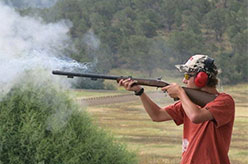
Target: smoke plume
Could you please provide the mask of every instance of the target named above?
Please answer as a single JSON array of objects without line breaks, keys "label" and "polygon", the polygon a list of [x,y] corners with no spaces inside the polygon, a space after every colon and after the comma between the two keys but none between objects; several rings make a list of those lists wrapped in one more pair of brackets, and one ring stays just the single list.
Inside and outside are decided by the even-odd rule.
[{"label": "smoke plume", "polygon": [[77,68],[78,69],[83,70],[87,69],[87,64],[79,63],[63,55],[63,50],[70,48],[72,44],[68,35],[67,34],[71,25],[68,21],[62,21],[55,23],[51,23],[47,24],[42,21],[43,20],[26,16],[21,16],[11,7],[7,6],[0,2],[0,18],[1,22],[0,31],[0,86],[2,91],[8,91],[11,87],[11,86],[17,82],[19,77],[26,71],[37,69],[37,68],[49,71],[56,69],[66,69],[68,70]]},{"label": "smoke plume", "polygon": [[[2,97],[17,83],[21,80],[25,72],[32,72],[31,77],[32,82],[38,83],[38,85],[42,85],[42,82],[46,81],[47,76],[52,76],[52,70],[62,70],[71,71],[76,70],[85,71],[91,68],[91,63],[79,63],[65,56],[65,50],[69,50],[73,49],[73,46],[69,36],[67,34],[72,25],[66,21],[61,21],[59,22],[46,24],[42,19],[33,18],[29,16],[22,16],[12,8],[0,2],[0,18],[1,22],[0,31],[0,102]],[[53,130],[58,130],[63,128],[71,114],[70,112],[63,112],[67,109],[56,109],[56,112],[48,118],[48,129]],[[84,38],[84,43],[92,49],[98,48],[100,42],[94,39],[92,33],[87,33]],[[57,76],[53,76],[52,80],[60,77]],[[65,80],[69,81],[66,77]]]}]

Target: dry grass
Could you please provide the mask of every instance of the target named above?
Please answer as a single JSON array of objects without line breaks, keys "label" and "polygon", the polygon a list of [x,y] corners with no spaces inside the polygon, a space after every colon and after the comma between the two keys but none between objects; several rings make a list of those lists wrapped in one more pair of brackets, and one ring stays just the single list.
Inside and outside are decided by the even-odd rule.
[{"label": "dry grass", "polygon": [[[87,109],[94,119],[97,124],[111,133],[121,142],[126,143],[129,149],[136,151],[140,161],[140,164],[177,164],[180,162],[181,154],[181,148],[182,126],[176,126],[173,121],[157,123],[152,122],[144,110],[143,107],[139,101],[135,102],[129,103],[123,103],[101,106],[88,107]],[[242,86],[225,88],[225,92],[229,93],[234,97],[236,104],[236,113],[231,146],[229,153],[229,156],[232,164],[244,164],[248,163],[248,127],[247,129],[248,121],[248,112],[247,85],[242,85]],[[162,98],[154,100],[162,106],[166,105],[173,102],[168,98],[162,97]]]}]

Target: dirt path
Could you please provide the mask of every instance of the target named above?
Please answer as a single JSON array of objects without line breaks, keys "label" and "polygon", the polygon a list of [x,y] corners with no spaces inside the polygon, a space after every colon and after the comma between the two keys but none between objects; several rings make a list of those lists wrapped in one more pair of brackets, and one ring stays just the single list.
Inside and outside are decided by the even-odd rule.
[{"label": "dirt path", "polygon": [[[139,97],[134,95],[133,93],[129,93],[129,94],[116,95],[108,96],[95,97],[89,98],[77,99],[77,101],[81,104],[87,104],[89,106],[103,105],[117,103],[129,102],[134,101],[138,101],[139,99]],[[159,92],[155,91],[151,92],[147,92],[147,96],[148,94],[150,98],[154,99],[164,97],[164,93]]]}]

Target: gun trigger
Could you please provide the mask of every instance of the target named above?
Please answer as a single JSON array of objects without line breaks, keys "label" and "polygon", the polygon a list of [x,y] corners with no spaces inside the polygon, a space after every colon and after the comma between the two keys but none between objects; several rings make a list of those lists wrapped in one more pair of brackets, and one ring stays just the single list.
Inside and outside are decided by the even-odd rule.
[{"label": "gun trigger", "polygon": [[138,84],[136,83],[134,83],[130,86],[132,87]]},{"label": "gun trigger", "polygon": [[165,97],[167,97],[167,92],[165,91],[163,91]]},{"label": "gun trigger", "polygon": [[174,102],[175,101],[181,100],[178,98],[174,98]]},{"label": "gun trigger", "polygon": [[68,75],[67,78],[74,78],[74,76],[70,75]]}]

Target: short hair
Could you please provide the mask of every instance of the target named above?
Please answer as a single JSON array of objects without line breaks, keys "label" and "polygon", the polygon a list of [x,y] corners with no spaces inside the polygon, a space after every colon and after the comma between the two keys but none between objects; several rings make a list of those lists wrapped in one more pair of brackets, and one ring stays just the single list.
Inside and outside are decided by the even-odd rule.
[{"label": "short hair", "polygon": [[213,76],[209,77],[207,84],[208,87],[216,87],[218,85],[218,81],[219,81],[217,77],[218,76]]},{"label": "short hair", "polygon": [[216,87],[218,83],[218,77],[217,79],[218,71],[217,67],[214,62],[211,66],[211,69],[210,67],[209,72],[207,72],[209,78],[208,79],[207,86],[212,87]]}]

